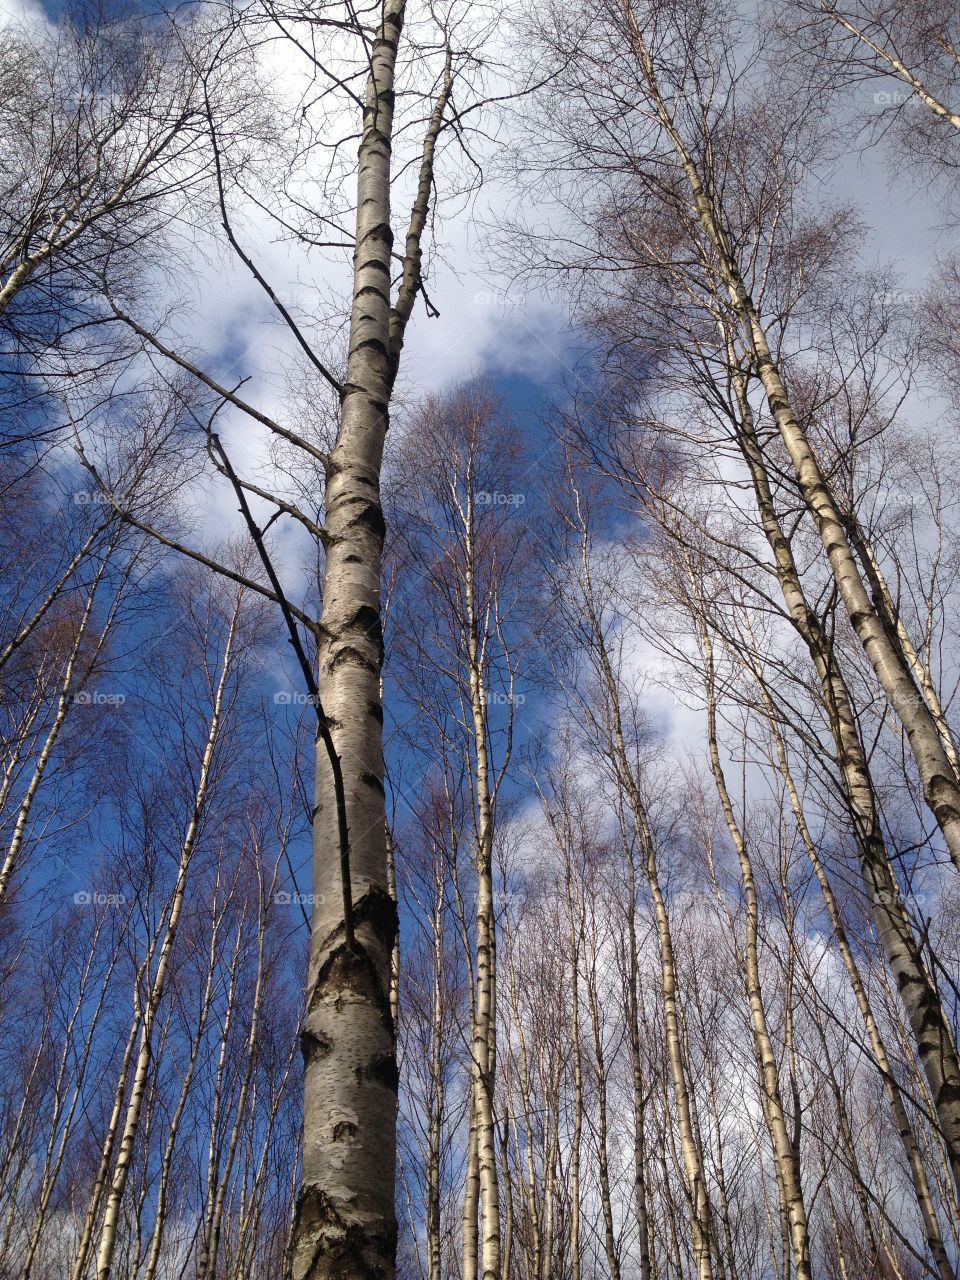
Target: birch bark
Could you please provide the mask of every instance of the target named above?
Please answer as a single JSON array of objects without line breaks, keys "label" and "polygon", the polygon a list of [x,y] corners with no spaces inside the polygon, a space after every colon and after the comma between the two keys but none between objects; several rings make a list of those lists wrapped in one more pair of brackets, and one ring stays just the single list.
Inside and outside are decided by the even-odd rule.
[{"label": "birch bark", "polygon": [[[380,495],[380,475],[392,391],[408,319],[421,286],[420,245],[432,192],[435,147],[452,87],[449,61],[425,134],[416,195],[407,231],[402,278],[395,305],[391,306],[391,192],[395,73],[406,0],[386,0],[370,53],[358,163],[353,291],[347,363],[337,436],[327,462],[323,607],[318,634],[318,695],[343,776],[344,814],[337,808],[334,766],[326,750],[318,750],[313,835],[313,910],[303,1045],[305,1077],[302,1179],[291,1241],[293,1280],[393,1277],[397,1234],[394,1202],[397,1092],[398,1084],[392,1000],[392,956],[398,925],[387,860],[380,675],[382,656],[380,589],[385,527]],[[349,899],[342,893],[341,824],[345,820],[349,845]]]}]

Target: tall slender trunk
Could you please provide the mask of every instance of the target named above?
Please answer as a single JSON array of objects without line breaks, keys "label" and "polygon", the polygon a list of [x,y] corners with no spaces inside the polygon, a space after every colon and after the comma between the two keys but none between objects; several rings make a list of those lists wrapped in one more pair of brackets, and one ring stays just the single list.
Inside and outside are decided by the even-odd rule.
[{"label": "tall slender trunk", "polygon": [[[254,1071],[257,1061],[258,1035],[266,977],[265,958],[265,932],[267,903],[275,890],[276,868],[270,885],[265,885],[262,867],[258,866],[258,911],[256,928],[257,950],[257,964],[251,1003],[251,1015],[244,1050],[244,1068],[240,1087],[234,1106],[234,1118],[222,1163],[213,1161],[213,1134],[211,1134],[211,1166],[216,1174],[207,1194],[207,1214],[197,1266],[197,1280],[203,1280],[216,1275],[224,1211],[248,1100],[254,1087]],[[225,1033],[224,1048],[228,1047]]]},{"label": "tall slender trunk", "polygon": [[493,864],[494,812],[488,748],[484,680],[484,661],[476,587],[473,469],[467,471],[464,522],[465,567],[464,578],[464,626],[474,765],[474,782],[477,808],[476,889],[476,994],[472,1040],[472,1105],[475,1117],[481,1225],[480,1273],[483,1280],[500,1280],[500,1237],[496,1131],[494,1109],[496,1067],[496,932],[494,908]]},{"label": "tall slender trunk", "polygon": [[[544,1119],[543,1165],[544,1172],[543,1187],[543,1216],[542,1243],[538,1280],[551,1280],[556,1271],[556,1253],[554,1245],[556,1216],[560,1207],[557,1190],[560,1137],[559,1132],[559,1110],[557,1105],[548,1105]],[[544,1085],[544,1093],[554,1099],[558,1099],[560,1087],[559,1055],[555,1055],[555,1071],[551,1074],[546,1071],[543,1059],[543,1045],[541,1045],[540,1077]]]},{"label": "tall slender trunk", "polygon": [[221,722],[242,596],[238,595],[230,622],[212,704],[207,736],[201,759],[193,804],[181,847],[175,884],[168,906],[167,922],[154,973],[146,972],[147,989],[144,995],[140,1038],[117,1159],[107,1196],[97,1253],[96,1280],[110,1280],[121,1207],[141,1118],[141,1112],[154,1058],[153,1030],[183,909],[189,870],[206,807],[209,787],[212,780],[214,755],[219,739]]},{"label": "tall slender trunk", "polygon": [[35,763],[32,775],[19,805],[11,838],[0,867],[0,901],[6,894],[19,862],[33,806],[74,699],[77,671],[82,649],[90,624],[98,588],[109,561],[105,558],[100,565],[88,593],[74,637],[61,680],[53,718]]},{"label": "tall slender trunk", "polygon": [[[400,951],[398,930],[394,943],[391,956],[390,987],[390,1002],[391,1016],[395,1027],[399,1025]],[[389,821],[385,825],[385,847],[387,867],[387,879],[388,891],[395,905],[397,904],[396,865],[392,834]],[[381,698],[382,696],[382,680],[381,682]]]},{"label": "tall slender trunk", "polygon": [[216,911],[216,899],[214,899],[214,912],[207,954],[207,970],[196,1018],[196,1025],[191,1034],[189,1055],[163,1148],[158,1177],[153,1230],[148,1248],[143,1280],[155,1280],[160,1262],[166,1218],[174,1151],[197,1063],[203,1046],[206,1028],[212,1007],[222,918]]},{"label": "tall slender trunk", "polygon": [[[99,926],[94,934],[79,985],[77,1001],[62,1034],[63,1044],[58,1064],[48,1139],[38,1187],[35,1191],[36,1210],[25,1253],[20,1268],[21,1280],[29,1280],[45,1226],[47,1212],[68,1147],[76,1111],[81,1102],[88,1064],[95,1042],[95,1031],[99,1023],[110,992],[110,981],[122,952],[115,950],[102,977],[93,1010],[87,1009],[87,1021],[82,1048],[78,1056],[73,1037],[74,1029],[87,1004],[87,983],[96,954],[100,930]],[[13,1224],[10,1217],[5,1233],[0,1258],[5,1257]]]},{"label": "tall slender trunk", "polygon": [[564,880],[567,914],[568,945],[570,960],[570,1036],[573,1061],[573,1100],[574,1120],[570,1148],[569,1185],[569,1239],[571,1280],[581,1280],[580,1204],[581,1192],[580,1168],[583,1116],[582,1048],[580,1037],[580,1003],[579,992],[580,958],[582,939],[582,914],[575,910],[572,853],[569,842],[566,838],[563,842],[564,864]]},{"label": "tall slender trunk", "polygon": [[834,891],[807,823],[801,800],[789,764],[784,741],[770,696],[762,679],[754,672],[774,744],[778,766],[786,788],[791,808],[806,855],[817,879],[840,955],[861,1016],[907,1162],[930,1253],[934,1259],[940,1280],[953,1280],[953,1271],[944,1244],[922,1154],[906,1109],[902,1090],[896,1078],[853,951],[849,941]]},{"label": "tall slender trunk", "polygon": [[798,1280],[812,1280],[808,1219],[803,1192],[799,1155],[788,1133],[777,1062],[769,1032],[761,985],[758,944],[759,902],[749,848],[735,813],[721,761],[717,733],[717,715],[713,648],[707,623],[702,613],[702,600],[697,599],[695,613],[704,663],[704,682],[707,716],[707,739],[710,764],[726,825],[739,863],[746,903],[745,937],[742,957],[744,982],[748,1002],[763,1108],[777,1170],[777,1184],[781,1199],[781,1211],[789,1227],[789,1236]]},{"label": "tall slender trunk", "polygon": [[526,1275],[539,1280],[543,1247],[541,1223],[537,1195],[537,1184],[534,1151],[534,1129],[531,1102],[532,1084],[530,1063],[520,1001],[520,992],[514,960],[513,948],[509,945],[506,950],[507,960],[507,987],[513,1021],[513,1032],[516,1038],[520,1072],[521,1105],[524,1125],[524,1146],[526,1169],[524,1184],[528,1230],[526,1234]]},{"label": "tall slender trunk", "polygon": [[626,919],[627,923],[625,980],[626,986],[625,1012],[630,1043],[630,1079],[633,1103],[633,1196],[637,1222],[637,1243],[640,1250],[640,1280],[652,1280],[654,1272],[653,1245],[647,1184],[646,1117],[649,1094],[644,1084],[640,1032],[640,974],[639,943],[637,937],[637,872],[621,802],[617,807],[625,861],[627,866],[627,892]]},{"label": "tall slender trunk", "polygon": [[[717,1215],[722,1226],[724,1250],[720,1248],[719,1234],[714,1231],[714,1261],[721,1280],[728,1276],[730,1280],[739,1280],[736,1256],[735,1233],[724,1159],[724,1146],[713,1065],[708,1061],[703,1064],[705,1092],[714,1136],[715,1149],[713,1153],[717,1206]],[[696,1138],[702,1152],[707,1152],[708,1146],[704,1138],[694,1091],[693,1119]],[[699,1013],[700,1004],[699,990],[695,990],[694,998]],[[684,1012],[689,1008],[689,1001]]]},{"label": "tall slender trunk", "polygon": [[442,1280],[441,1203],[441,1146],[445,1105],[445,1093],[442,1069],[443,1033],[443,888],[442,867],[435,851],[434,888],[434,904],[432,916],[432,982],[433,986],[430,1031],[430,1087],[428,1093],[429,1112],[427,1130],[425,1227],[427,1250],[427,1280]]},{"label": "tall slender trunk", "polygon": [[[463,1280],[476,1280],[479,1260],[479,1164],[476,1141],[476,1112],[473,1102],[472,1068],[468,1065],[467,1140],[463,1201],[461,1208],[461,1264]],[[458,841],[452,803],[450,809],[450,828],[453,847],[450,868],[450,875],[456,903],[456,917],[467,974],[468,1010],[471,1033],[475,1022],[476,992],[475,967],[468,919],[459,881],[457,858]]]},{"label": "tall slender trunk", "polygon": [[575,495],[581,536],[582,603],[601,676],[609,723],[610,755],[619,785],[623,787],[642,854],[648,888],[652,899],[661,966],[663,1011],[668,1062],[677,1111],[690,1214],[690,1230],[696,1273],[700,1280],[714,1280],[712,1215],[702,1153],[694,1129],[690,1093],[683,1053],[678,1005],[677,969],[669,916],[659,874],[656,847],[624,736],[620,707],[620,690],[607,650],[603,630],[594,599],[589,558],[589,533],[579,507],[579,495]]},{"label": "tall slender trunk", "polygon": [[[358,161],[353,282],[346,375],[342,386],[339,428],[326,468],[323,607],[318,632],[318,696],[337,762],[318,743],[313,838],[313,911],[304,1031],[304,1112],[302,1177],[291,1238],[292,1280],[392,1279],[395,1267],[397,1228],[394,1202],[398,1076],[396,1059],[392,964],[398,925],[387,860],[381,689],[382,633],[380,590],[385,527],[380,495],[380,477],[391,396],[410,316],[421,286],[421,239],[429,217],[435,150],[453,83],[450,54],[424,136],[417,188],[406,233],[400,287],[391,307],[392,250],[391,183],[395,71],[406,0],[385,0],[369,58]],[[342,811],[336,795],[342,778]]]},{"label": "tall slender trunk", "polygon": [[118,1070],[110,1116],[100,1150],[97,1171],[84,1216],[74,1262],[71,1272],[71,1280],[83,1280],[87,1273],[93,1247],[94,1232],[102,1201],[107,1188],[113,1156],[118,1136],[131,1065],[133,1061],[142,1022],[142,1010],[136,1005]]},{"label": "tall slender trunk", "polygon": [[809,606],[791,547],[778,518],[742,375],[734,377],[742,452],[749,467],[763,529],[774,558],[775,572],[791,621],[807,647],[818,676],[837,751],[843,793],[852,822],[863,883],[883,949],[894,976],[931,1091],[955,1182],[960,1186],[960,1065],[955,1040],[936,988],[925,967],[888,858],[868,765],[860,739],[853,705],[831,641],[817,613]]},{"label": "tall slender trunk", "polygon": [[609,1168],[608,1076],[604,1046],[596,966],[597,968],[596,941],[590,961],[586,985],[593,1044],[597,1095],[597,1151],[601,1206],[604,1231],[604,1247],[610,1280],[620,1280],[620,1263],[613,1218]]},{"label": "tall slender trunk", "polygon": [[626,944],[628,949],[626,1013],[629,1033],[633,1116],[634,1198],[637,1223],[641,1280],[652,1280],[654,1269],[652,1253],[652,1235],[648,1199],[646,1160],[646,1109],[649,1096],[644,1083],[639,1020],[639,980],[638,943],[636,925],[636,874],[632,854],[626,849],[628,868],[627,937]]},{"label": "tall slender trunk", "polygon": [[503,1280],[510,1280],[512,1269],[514,1230],[514,1189],[511,1174],[509,1155],[509,1126],[511,1122],[511,1116],[508,1110],[503,1122],[499,1147],[500,1161],[500,1185],[502,1190],[503,1216],[501,1275]]},{"label": "tall slender trunk", "polygon": [[701,1280],[713,1280],[712,1255],[714,1251],[712,1216],[701,1149],[694,1130],[690,1092],[682,1046],[678,1002],[677,968],[668,911],[660,880],[655,845],[646,818],[646,813],[635,786],[631,784],[631,807],[645,853],[646,877],[654,908],[654,917],[660,952],[663,1009],[668,1060],[677,1110],[681,1144],[691,1215],[691,1237],[696,1271]]},{"label": "tall slender trunk", "polygon": [[479,1165],[475,1097],[472,1078],[469,1087],[469,1124],[467,1144],[465,1181],[461,1220],[462,1274],[463,1280],[477,1280],[479,1261]]},{"label": "tall slender trunk", "polygon": [[[318,742],[313,841],[314,897],[304,1031],[304,1121],[302,1175],[292,1239],[293,1280],[323,1280],[351,1276],[390,1280],[394,1273],[397,1229],[394,1204],[397,1092],[395,1029],[391,1012],[391,961],[398,919],[387,876],[382,729],[380,588],[384,525],[380,496],[380,475],[391,391],[391,158],[395,67],[405,8],[404,0],[386,0],[371,51],[359,148],[353,292],[347,364],[338,434],[329,458],[325,499],[326,558],[318,655],[318,694],[342,768],[345,815],[338,813],[333,765]],[[353,920],[347,921],[340,854],[342,816],[348,831]]]},{"label": "tall slender trunk", "polygon": [[869,1256],[867,1262],[867,1274],[873,1274],[879,1263],[880,1247],[864,1179],[860,1166],[856,1142],[843,1090],[834,1068],[830,1050],[823,1029],[815,1018],[823,1057],[824,1069],[833,1099],[836,1112],[840,1143],[845,1150],[844,1162],[848,1172],[859,1211],[859,1217],[865,1236]]},{"label": "tall slender trunk", "polygon": [[[690,191],[698,222],[714,253],[717,268],[764,391],[768,407],[789,456],[803,500],[813,518],[850,623],[891,706],[904,727],[919,772],[925,800],[941,830],[953,863],[960,870],[960,781],[944,748],[937,720],[921,694],[892,624],[874,604],[864,585],[844,519],[806,433],[796,417],[777,362],[771,350],[758,309],[748,289],[721,214],[694,157],[682,137],[660,89],[652,58],[628,1],[627,12],[631,42],[660,124],[678,159]],[[953,1098],[960,1106],[960,1089]]]}]

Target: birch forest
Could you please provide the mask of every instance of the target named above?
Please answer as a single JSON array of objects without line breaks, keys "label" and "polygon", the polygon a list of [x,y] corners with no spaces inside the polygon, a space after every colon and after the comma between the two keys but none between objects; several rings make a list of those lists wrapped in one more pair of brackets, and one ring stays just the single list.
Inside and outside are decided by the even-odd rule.
[{"label": "birch forest", "polygon": [[960,1247],[960,10],[943,0],[0,0],[0,1280],[958,1280]]}]

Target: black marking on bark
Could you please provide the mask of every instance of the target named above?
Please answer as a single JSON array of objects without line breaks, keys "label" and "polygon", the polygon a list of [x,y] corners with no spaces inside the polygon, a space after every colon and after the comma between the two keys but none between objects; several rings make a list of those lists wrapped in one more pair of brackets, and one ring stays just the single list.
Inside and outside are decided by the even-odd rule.
[{"label": "black marking on bark", "polygon": [[379,702],[370,702],[370,714],[382,725],[384,721],[384,712],[382,704]]},{"label": "black marking on bark", "polygon": [[399,926],[397,907],[395,902],[386,889],[378,886],[369,886],[355,904],[355,918],[358,924],[362,921],[371,925],[378,936],[384,939],[388,948],[392,947],[397,935]]},{"label": "black marking on bark", "polygon": [[395,1054],[383,1054],[372,1059],[365,1067],[358,1069],[358,1080],[366,1079],[380,1084],[396,1095],[399,1087],[399,1074]]},{"label": "black marking on bark", "polygon": [[[389,281],[390,277],[389,265],[378,258],[371,258],[358,265],[358,272],[369,271],[379,271],[386,275]],[[375,287],[373,286],[362,286],[354,296],[359,296],[366,289]]]},{"label": "black marking on bark", "polygon": [[356,498],[351,501],[359,508],[356,513],[352,515],[349,523],[350,527],[366,526],[381,540],[385,537],[386,527],[384,516],[379,502],[368,499]]},{"label": "black marking on bark", "polygon": [[355,554],[351,553],[344,557],[344,563],[361,563],[361,557]]},{"label": "black marking on bark", "polygon": [[[359,393],[366,393],[366,388],[359,384],[347,382],[343,384],[340,400],[342,406],[347,398],[352,395]],[[342,471],[343,467],[339,467],[337,471]]]},{"label": "black marking on bark", "polygon": [[387,346],[380,338],[370,337],[357,342],[351,349],[350,355],[352,356],[358,352],[364,350],[374,350],[386,359],[388,355]]},{"label": "black marking on bark", "polygon": [[332,1047],[331,1043],[323,1034],[312,1030],[308,1027],[303,1028],[300,1039],[302,1054],[305,1064],[309,1064],[329,1054]]},{"label": "black marking on bark", "polygon": [[296,1243],[309,1243],[310,1251],[308,1264],[302,1272],[305,1280],[383,1280],[392,1272],[396,1248],[396,1224],[385,1224],[380,1231],[345,1221],[332,1199],[319,1186],[303,1185],[298,1200],[293,1235]]},{"label": "black marking on bark", "polygon": [[376,775],[369,771],[363,771],[360,775],[360,780],[383,796],[386,793],[382,782]]},{"label": "black marking on bark", "polygon": [[[313,1006],[332,996],[339,1000],[341,993],[348,992],[372,1007],[387,1027],[391,1028],[390,1002],[373,961],[361,944],[355,941],[353,951],[341,944],[332,950],[320,968],[311,1004]],[[356,925],[369,918],[358,912],[354,907],[354,920]],[[385,950],[389,951],[393,938],[388,937]]]},{"label": "black marking on bark", "polygon": [[[381,288],[373,284],[366,284],[356,291],[355,298],[359,298],[371,293],[386,303],[390,302]],[[373,320],[377,317],[369,317]]]},{"label": "black marking on bark", "polygon": [[342,407],[350,395],[363,394],[368,400],[371,406],[380,416],[383,420],[383,431],[387,431],[389,424],[388,404],[373,394],[368,387],[355,383],[345,383],[342,387],[340,398],[340,403]]},{"label": "black marking on bark", "polygon": [[383,241],[387,246],[392,248],[394,239],[393,231],[388,223],[378,223],[367,232],[362,239],[364,243],[369,239],[377,239]]},{"label": "black marking on bark", "polygon": [[359,666],[375,673],[379,671],[379,664],[371,660],[357,649],[349,645],[342,645],[337,651],[328,664],[328,671],[334,671],[345,665],[353,664]]},{"label": "black marking on bark", "polygon": [[[947,823],[956,819],[958,815],[957,810],[952,802],[952,796],[955,784],[953,780],[942,774],[938,773],[932,776],[929,782],[928,790],[934,801],[932,807],[939,822]],[[938,799],[938,794],[946,793],[943,799]]]},{"label": "black marking on bark", "polygon": [[366,605],[361,605],[343,629],[348,630],[359,629],[368,637],[376,642],[380,646],[382,642],[382,629],[381,618],[379,609]]},{"label": "black marking on bark", "polygon": [[339,1142],[346,1138],[352,1137],[358,1130],[358,1126],[350,1121],[339,1121],[334,1127],[332,1131],[332,1142]]}]

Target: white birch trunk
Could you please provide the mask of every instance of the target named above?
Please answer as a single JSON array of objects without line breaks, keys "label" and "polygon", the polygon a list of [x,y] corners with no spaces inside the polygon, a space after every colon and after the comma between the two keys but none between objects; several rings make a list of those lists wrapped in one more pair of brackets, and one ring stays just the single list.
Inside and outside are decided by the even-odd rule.
[{"label": "white birch trunk", "polygon": [[292,1240],[293,1280],[390,1279],[394,1271],[396,1228],[394,1201],[397,1073],[391,999],[391,958],[398,923],[387,874],[382,736],[380,582],[384,529],[379,484],[391,389],[391,155],[395,67],[404,14],[404,0],[386,0],[371,53],[359,154],[353,294],[347,367],[338,435],[330,455],[325,500],[326,556],[318,665],[318,693],[342,767],[349,844],[354,945],[348,946],[340,863],[340,824],[330,760],[318,744],[314,827],[314,902],[303,1044],[305,1079],[302,1176]]}]

